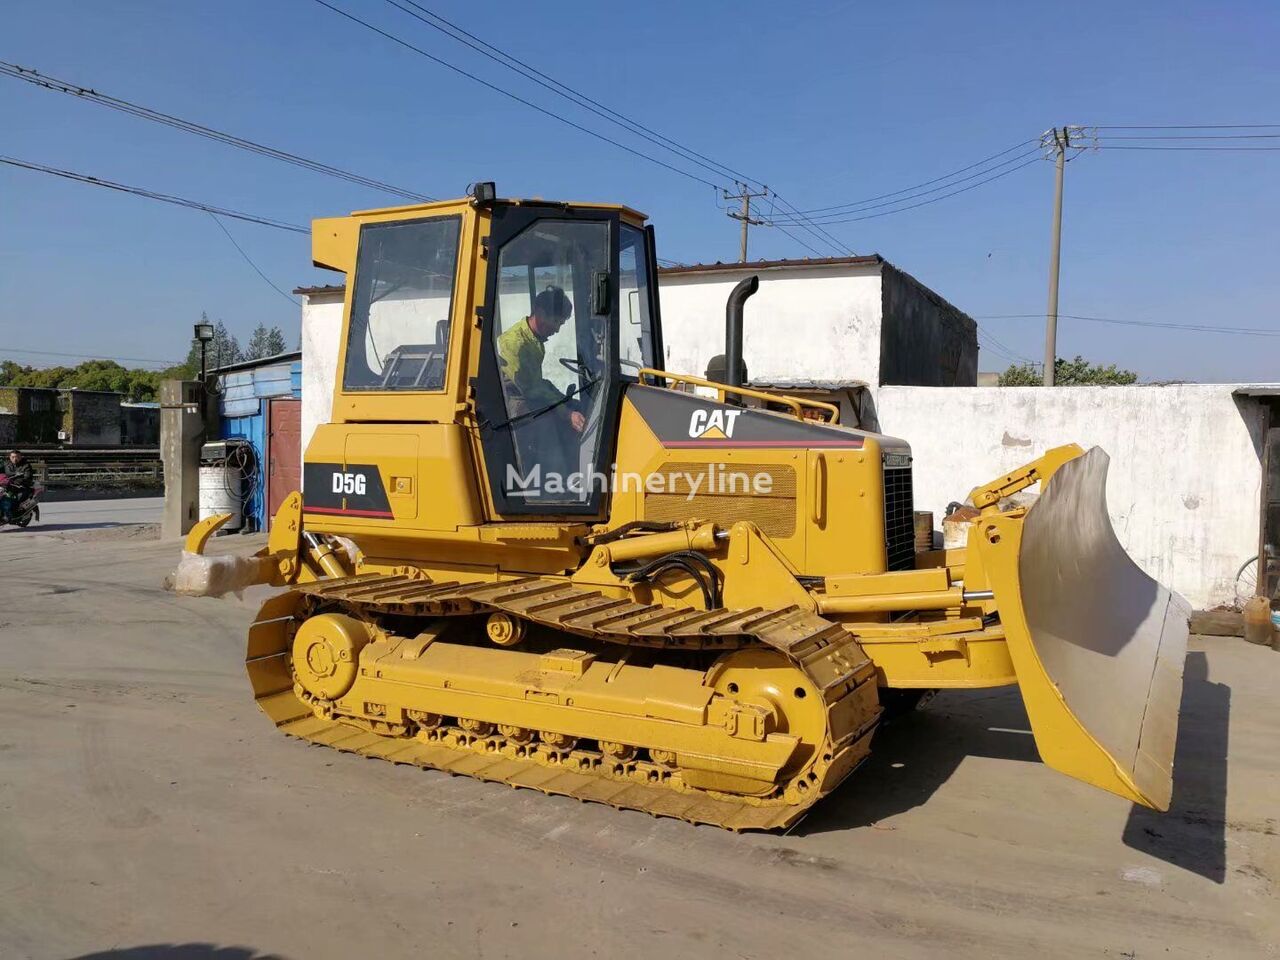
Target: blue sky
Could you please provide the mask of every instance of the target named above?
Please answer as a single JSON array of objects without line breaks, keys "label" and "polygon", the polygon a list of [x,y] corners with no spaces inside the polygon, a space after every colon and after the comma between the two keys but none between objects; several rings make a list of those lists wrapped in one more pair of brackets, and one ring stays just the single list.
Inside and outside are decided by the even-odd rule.
[{"label": "blue sky", "polygon": [[[616,110],[776,188],[796,206],[811,208],[879,195],[948,173],[1058,125],[1280,123],[1280,73],[1275,67],[1280,11],[1275,3],[809,3],[487,4],[421,0],[426,6]],[[712,190],[540,116],[338,17],[311,0],[187,2],[46,0],[7,8],[0,58],[362,174],[443,197],[459,195],[470,180],[496,179],[501,194],[622,201],[647,212],[657,225],[660,256],[687,262],[737,258],[737,224],[725,218]],[[204,309],[245,338],[258,322],[280,325],[295,339],[299,312],[257,277],[207,215],[0,166],[0,324],[8,348],[167,359],[185,356],[192,323]],[[1061,312],[1085,316],[1280,329],[1276,306],[1280,153],[1102,151],[1084,153],[1067,168]],[[298,223],[398,200],[369,189],[265,159],[0,77],[0,153]],[[1044,312],[1053,169],[1046,161],[939,203],[830,230],[857,253],[879,252],[973,316]],[[1145,379],[1278,380],[1276,340],[1062,320],[1058,351],[1135,368]],[[378,0],[332,0],[419,46],[612,136],[619,134]],[[311,267],[306,237],[228,220],[227,227],[269,278],[284,289],[334,278]],[[1042,357],[1041,320],[981,320],[982,327],[1017,355]],[[809,252],[773,228],[752,231],[752,256],[804,256]],[[1007,361],[984,348],[981,368],[1001,370]]]}]

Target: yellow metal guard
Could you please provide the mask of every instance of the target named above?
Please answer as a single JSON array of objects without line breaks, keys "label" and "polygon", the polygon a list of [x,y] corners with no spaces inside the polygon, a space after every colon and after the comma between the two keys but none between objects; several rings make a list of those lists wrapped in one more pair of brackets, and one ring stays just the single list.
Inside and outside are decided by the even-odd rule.
[{"label": "yellow metal guard", "polygon": [[1106,508],[1105,489],[1108,456],[1098,447],[1062,465],[1026,517],[999,515],[977,519],[969,544],[983,555],[1036,743],[1046,765],[1141,804],[1161,810],[1168,810],[1190,609],[1184,599],[1147,576],[1127,555],[1111,527]]}]

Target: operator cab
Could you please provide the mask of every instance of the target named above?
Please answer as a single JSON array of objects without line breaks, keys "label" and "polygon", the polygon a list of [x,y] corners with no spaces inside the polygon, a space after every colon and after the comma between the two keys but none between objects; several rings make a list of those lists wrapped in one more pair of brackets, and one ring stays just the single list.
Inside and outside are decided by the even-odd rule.
[{"label": "operator cab", "polygon": [[483,445],[494,498],[500,514],[599,513],[604,488],[597,475],[610,473],[622,386],[637,379],[641,368],[660,366],[660,357],[652,234],[614,211],[553,205],[494,206],[488,248],[488,296],[483,308],[481,358],[476,387]]},{"label": "operator cab", "polygon": [[[317,463],[315,486],[328,486],[320,472],[352,473],[352,463],[398,456],[415,458],[429,473],[431,436],[471,446],[487,484],[490,517],[604,516],[608,496],[603,479],[613,466],[623,390],[646,368],[662,368],[653,231],[642,214],[621,206],[495,199],[488,183],[467,199],[367,212],[314,222],[313,255],[316,264],[347,272],[346,324],[338,365],[331,422],[363,426],[342,431],[341,453],[333,432],[306,459]],[[307,502],[336,515],[405,517],[412,489],[439,481],[425,472],[417,484],[404,480],[404,503],[389,489],[390,502],[357,503],[349,494],[333,495],[333,503],[319,504],[308,474]],[[460,488],[457,508],[442,513],[467,526],[471,511]],[[411,441],[388,439],[407,430],[422,438],[414,455]],[[370,465],[367,487],[379,485]]]}]

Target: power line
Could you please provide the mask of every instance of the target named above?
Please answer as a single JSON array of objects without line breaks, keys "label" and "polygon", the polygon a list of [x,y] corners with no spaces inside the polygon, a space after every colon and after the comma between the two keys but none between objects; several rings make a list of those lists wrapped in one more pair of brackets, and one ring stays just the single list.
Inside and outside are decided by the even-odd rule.
[{"label": "power line", "polygon": [[1034,157],[1019,164],[1003,172],[949,193],[913,204],[877,213],[853,217],[843,217],[835,219],[816,219],[815,223],[821,225],[830,225],[855,222],[878,218],[914,209],[944,200],[1002,178],[1034,163],[1039,162],[1040,157]]},{"label": "power line", "polygon": [[202,211],[213,214],[302,234],[310,235],[310,230],[295,224],[207,204],[201,202],[123,184],[87,175],[0,155],[0,163],[48,174],[75,181]]},{"label": "power line", "polygon": [[1116,150],[1181,151],[1228,151],[1239,152],[1278,151],[1280,147],[1268,146],[1173,146],[1111,145],[1104,140],[1097,149]]},{"label": "power line", "polygon": [[[772,196],[784,206],[785,210],[793,212],[801,218],[790,222],[802,227],[820,241],[824,239],[842,255],[846,255],[852,252],[848,246],[842,242],[828,231],[819,226],[807,216],[803,216],[792,204],[775,191]],[[773,222],[771,218],[767,224],[782,229],[780,224]]]},{"label": "power line", "polygon": [[386,0],[389,4],[430,27],[542,87],[627,131],[676,154],[717,176],[727,176],[746,181],[750,178],[651,129],[543,72],[530,64],[497,47],[413,0]]},{"label": "power line", "polygon": [[1212,124],[1184,125],[1093,125],[1090,129],[1101,130],[1183,130],[1206,129],[1273,129],[1280,128],[1280,124]]},{"label": "power line", "polygon": [[1015,352],[993,336],[979,327],[977,333],[980,344],[983,344],[1003,359],[1011,363],[1022,363],[1033,364],[1032,360]]},{"label": "power line", "polygon": [[0,348],[0,354],[7,353],[30,355],[50,356],[84,360],[107,360],[140,363],[150,363],[168,366],[175,366],[183,362],[178,360],[164,360],[149,358],[110,356],[88,353],[71,353],[14,348],[5,346]]},{"label": "power line", "polygon": [[[389,4],[473,50],[604,119],[688,160],[717,176],[728,176],[742,182],[741,192],[750,192],[752,186],[764,192],[769,192],[764,182],[740,172],[652,129],[539,70],[530,64],[491,44],[414,0],[386,0]],[[797,214],[796,224],[803,227],[821,242],[830,243],[838,252],[847,253],[847,247],[828,232],[805,226],[803,214],[774,192],[775,198]],[[801,243],[816,254],[817,250]],[[791,238],[800,242],[793,234],[787,233]]]},{"label": "power line", "polygon": [[1019,353],[980,325],[975,322],[976,333],[980,343],[984,343],[996,353],[1012,363],[1025,363],[1034,365],[1035,361]]},{"label": "power line", "polygon": [[137,117],[155,122],[240,149],[394,195],[423,202],[431,202],[436,199],[421,193],[402,188],[240,137],[134,103],[44,75],[32,69],[0,60],[0,74],[25,81],[48,90],[66,94]]},{"label": "power line", "polygon": [[[1280,329],[1214,326],[1205,324],[1184,324],[1165,321],[1148,321],[1063,314],[1058,314],[1061,318],[1108,324],[1178,330],[1190,332],[1202,332],[1218,334],[1269,337],[1280,337]],[[1046,314],[1008,314],[1004,315],[987,315],[974,317],[974,319],[994,320],[1007,319],[1043,319]]]},{"label": "power line", "polygon": [[801,238],[792,233],[783,226],[769,223],[767,225],[775,226],[783,233],[790,238],[818,257],[823,257],[824,255],[810,244]]},{"label": "power line", "polygon": [[[856,222],[901,212],[954,196],[967,190],[991,182],[1032,163],[1037,150],[1028,151],[997,163],[991,162],[1039,140],[1027,140],[946,175],[897,191],[862,200],[798,211],[814,227]],[[1231,134],[1123,136],[1105,136],[1095,147],[1101,149],[1272,152],[1280,147],[1235,145],[1229,146],[1171,145],[1112,143],[1116,140],[1135,141],[1168,140],[1184,141],[1280,139],[1280,133],[1261,134]],[[1270,129],[1280,129],[1280,125],[1255,124],[1155,127],[1091,127],[1092,130],[1115,129],[1125,130]],[[975,178],[983,178],[963,189],[951,191],[927,201],[901,206],[905,202],[934,194]],[[770,218],[770,225],[779,226],[783,223],[798,224],[797,216],[785,214]],[[876,215],[865,212],[885,207],[892,208]],[[1011,164],[1017,165],[994,176],[987,176]],[[966,176],[959,175],[977,169]]]},{"label": "power line", "polygon": [[343,17],[387,39],[493,91],[588,135],[683,176],[718,190],[722,186],[701,176],[682,169],[644,152],[628,146],[599,132],[590,129],[465,70],[403,39],[333,5],[325,0],[313,0],[318,4]]},{"label": "power line", "polygon": [[[1040,152],[1038,148],[1026,152],[977,172],[934,188],[926,190],[893,200],[886,200],[882,202],[866,205],[870,201],[865,201],[860,204],[850,204],[845,206],[856,206],[860,209],[844,211],[848,213],[858,213],[895,205],[926,196],[991,173],[1001,168],[1033,156],[1038,156]],[[820,217],[816,222],[831,222]],[[826,217],[836,216],[836,213],[822,215]]]},{"label": "power line", "polygon": [[[1280,149],[1275,146],[1236,144],[1226,145],[1207,145],[1204,141],[1251,141],[1280,139],[1280,124],[1218,124],[1186,125],[1107,125],[1089,127],[1094,131],[1125,131],[1124,134],[1104,133],[1094,145],[1096,149],[1160,151],[1192,151],[1273,152]],[[1273,132],[1259,133],[1221,132],[1217,133],[1187,132],[1192,131],[1244,131],[1264,130]],[[1135,135],[1132,131],[1181,131],[1176,133],[1144,133]]]},{"label": "power line", "polygon": [[995,347],[1009,355],[1016,360],[1031,363],[1035,362],[1030,358],[1019,353],[989,331],[975,324],[979,336],[984,337]]},{"label": "power line", "polygon": [[211,218],[228,239],[243,258],[266,284],[296,307],[298,305],[298,301],[272,282],[241,247],[234,237],[218,217],[210,212]]},{"label": "power line", "polygon": [[1116,140],[1125,141],[1172,140],[1193,140],[1197,141],[1210,140],[1245,140],[1268,139],[1280,139],[1280,133],[1269,133],[1267,134],[1221,134],[1199,135],[1173,134],[1159,134],[1136,136],[1120,136],[1108,135],[1102,138],[1103,142],[1108,142]]},{"label": "power line", "polygon": [[[394,7],[541,86],[646,140],[674,153],[717,176],[727,175],[763,187],[763,183],[659,133],[567,85],[471,33],[413,0],[386,0]],[[473,74],[345,11],[324,0],[315,1],[342,16],[475,82],[589,135],[679,174],[722,191],[723,186],[592,130]],[[822,240],[831,243],[841,252],[847,252],[847,248],[827,232],[808,229]],[[817,253],[812,247],[802,243],[808,249]],[[782,231],[793,239],[795,235]]]},{"label": "power line", "polygon": [[1091,322],[1143,327],[1151,327],[1165,329],[1233,335],[1272,337],[1280,336],[1280,330],[1259,328],[1219,327],[1208,325],[1152,321],[1144,321],[1073,315],[1062,315],[1066,318]]},{"label": "power line", "polygon": [[855,207],[907,193],[951,179],[959,174],[984,165],[1007,154],[1026,146],[1039,143],[1038,137],[1024,141],[981,160],[944,175],[907,188],[861,200],[824,207],[808,209],[800,212],[804,214],[814,214],[843,209],[849,207]]}]

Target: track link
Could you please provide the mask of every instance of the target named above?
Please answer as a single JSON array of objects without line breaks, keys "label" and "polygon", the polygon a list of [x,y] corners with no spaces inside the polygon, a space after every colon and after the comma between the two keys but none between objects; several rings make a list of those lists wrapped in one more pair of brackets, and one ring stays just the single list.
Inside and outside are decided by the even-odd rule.
[{"label": "track link", "polygon": [[[838,625],[804,609],[681,610],[617,599],[558,580],[531,578],[476,584],[437,582],[406,574],[371,574],[306,584],[266,601],[250,631],[247,667],[259,705],[284,733],[343,751],[650,813],[739,831],[783,829],[797,821],[814,803],[834,788],[866,758],[880,711],[873,666],[854,638]],[[328,716],[296,688],[290,666],[291,640],[298,624],[317,609],[336,609],[367,620],[386,615],[427,619],[499,611],[587,640],[673,649],[728,650],[759,644],[780,651],[820,691],[826,706],[827,738],[808,765],[766,798],[715,793],[684,785],[678,770],[641,760],[622,762],[593,750],[559,750],[465,730],[451,717],[416,733],[375,721]]]}]

